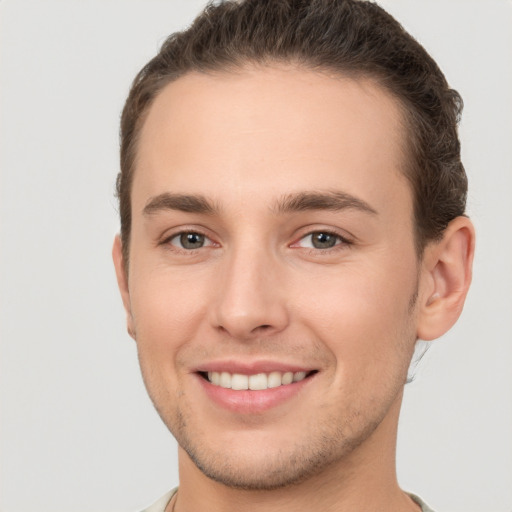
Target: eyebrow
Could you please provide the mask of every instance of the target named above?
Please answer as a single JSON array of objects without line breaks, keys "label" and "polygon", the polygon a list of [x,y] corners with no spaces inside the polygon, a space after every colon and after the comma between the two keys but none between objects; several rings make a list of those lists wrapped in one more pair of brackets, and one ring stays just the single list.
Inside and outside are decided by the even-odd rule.
[{"label": "eyebrow", "polygon": [[374,215],[378,215],[378,212],[365,201],[350,194],[340,191],[329,191],[327,192],[301,192],[284,196],[274,205],[273,210],[278,213],[287,213],[314,210],[325,210],[338,211],[348,209],[352,209],[357,210]]},{"label": "eyebrow", "polygon": [[217,212],[217,208],[208,200],[202,195],[163,193],[149,199],[142,212],[146,215],[152,215],[163,211],[172,210],[180,211],[188,213],[195,213],[211,215]]},{"label": "eyebrow", "polygon": [[[363,200],[352,195],[341,191],[313,192],[308,191],[284,195],[272,206],[271,210],[276,213],[281,214],[304,211],[317,210],[325,210],[338,211],[348,209],[353,209],[374,215],[378,214],[376,210]],[[171,210],[210,215],[216,214],[219,210],[215,205],[202,195],[190,194],[178,194],[166,192],[150,198],[143,209],[144,215],[152,215],[164,211]]]}]

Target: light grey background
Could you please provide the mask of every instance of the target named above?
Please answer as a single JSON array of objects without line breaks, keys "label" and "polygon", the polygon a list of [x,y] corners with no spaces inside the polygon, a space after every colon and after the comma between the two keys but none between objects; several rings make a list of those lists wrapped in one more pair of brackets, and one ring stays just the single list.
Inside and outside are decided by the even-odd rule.
[{"label": "light grey background", "polygon": [[[165,36],[190,22],[204,1],[113,0],[47,1],[3,0],[0,4],[1,169],[0,180],[0,373],[1,423],[0,510],[4,512],[68,512],[135,511],[177,483],[176,445],[151,407],[140,378],[134,344],[126,333],[110,257],[111,242],[118,226],[113,189],[118,166],[118,119],[128,87],[137,70],[154,54]],[[399,477],[403,486],[422,495],[439,512],[510,512],[512,508],[512,231],[512,2],[504,0],[387,0],[382,2],[424,45],[442,66],[451,84],[463,94],[466,105],[461,131],[464,159],[470,180],[469,212],[477,227],[478,243],[473,287],[460,323],[444,338],[435,342],[422,363],[417,380],[407,387],[398,448]]]}]

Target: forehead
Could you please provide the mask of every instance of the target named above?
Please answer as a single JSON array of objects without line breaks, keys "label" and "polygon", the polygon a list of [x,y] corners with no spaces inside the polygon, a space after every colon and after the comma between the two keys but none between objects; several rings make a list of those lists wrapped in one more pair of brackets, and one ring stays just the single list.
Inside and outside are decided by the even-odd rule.
[{"label": "forehead", "polygon": [[159,94],[152,105],[141,131],[131,204],[140,211],[149,197],[168,191],[207,194],[221,202],[239,196],[257,194],[260,190],[267,195],[306,189],[340,189],[357,195],[382,196],[384,189],[393,194],[397,186],[404,188],[406,184],[402,171],[403,149],[403,122],[398,102],[371,80],[335,76],[291,66],[249,67],[238,71],[210,74],[190,73],[167,85]]}]

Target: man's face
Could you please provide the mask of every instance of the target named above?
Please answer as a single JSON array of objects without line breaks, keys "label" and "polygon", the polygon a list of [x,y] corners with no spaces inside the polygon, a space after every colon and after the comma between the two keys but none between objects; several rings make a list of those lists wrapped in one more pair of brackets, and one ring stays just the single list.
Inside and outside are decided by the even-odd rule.
[{"label": "man's face", "polygon": [[416,336],[415,298],[418,290],[419,265],[414,248],[411,191],[402,173],[401,118],[396,101],[371,82],[331,77],[302,69],[278,66],[211,75],[189,74],[168,85],[156,99],[142,129],[132,193],[132,225],[129,277],[129,324],[136,338],[142,372],[150,395],[161,416],[187,454],[205,474],[228,485],[250,488],[270,488],[297,482],[328,467],[344,464],[367,446],[377,451],[378,439],[392,443],[404,383]]}]

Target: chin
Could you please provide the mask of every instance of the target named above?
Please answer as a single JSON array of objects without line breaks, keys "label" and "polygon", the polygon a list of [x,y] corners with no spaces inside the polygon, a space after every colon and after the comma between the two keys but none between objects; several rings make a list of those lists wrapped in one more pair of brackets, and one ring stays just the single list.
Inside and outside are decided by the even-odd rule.
[{"label": "chin", "polygon": [[258,491],[265,491],[274,490],[299,484],[314,475],[319,473],[325,464],[325,460],[315,459],[299,460],[295,457],[284,458],[280,455],[270,459],[264,454],[265,460],[248,460],[238,456],[226,461],[226,456],[221,456],[223,460],[216,456],[210,458],[198,456],[192,452],[187,452],[192,461],[203,474],[212,480],[231,488],[243,490]]},{"label": "chin", "polygon": [[254,491],[266,491],[279,489],[300,484],[327,471],[335,466],[349,466],[350,454],[368,438],[372,435],[379,423],[375,422],[350,435],[340,426],[335,427],[331,424],[329,428],[293,442],[289,439],[282,439],[278,442],[270,443],[260,439],[249,440],[241,438],[238,443],[231,441],[208,443],[206,436],[194,436],[193,440],[202,439],[202,442],[191,443],[187,435],[180,431],[175,436],[180,446],[186,453],[188,457],[203,474],[212,480],[228,487],[235,489]]}]

